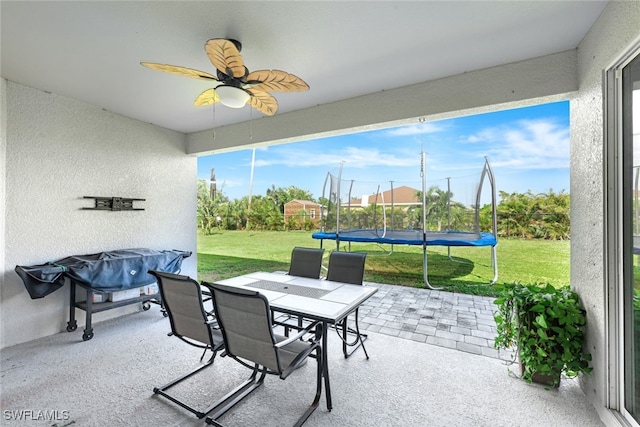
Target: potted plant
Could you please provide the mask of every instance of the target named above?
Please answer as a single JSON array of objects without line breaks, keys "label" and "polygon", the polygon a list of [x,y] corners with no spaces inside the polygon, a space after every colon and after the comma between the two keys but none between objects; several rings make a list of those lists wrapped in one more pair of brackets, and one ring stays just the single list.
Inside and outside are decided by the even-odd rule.
[{"label": "potted plant", "polygon": [[519,357],[522,378],[529,383],[535,382],[558,387],[562,373],[568,377],[574,377],[581,373],[590,373],[592,369],[589,365],[591,354],[583,352],[584,336],[583,328],[586,322],[586,314],[580,302],[578,294],[567,286],[556,288],[551,285],[524,285],[515,283],[504,285],[503,293],[495,302],[499,308],[494,317],[497,327],[497,333],[494,346],[498,349],[515,349],[514,358]]}]

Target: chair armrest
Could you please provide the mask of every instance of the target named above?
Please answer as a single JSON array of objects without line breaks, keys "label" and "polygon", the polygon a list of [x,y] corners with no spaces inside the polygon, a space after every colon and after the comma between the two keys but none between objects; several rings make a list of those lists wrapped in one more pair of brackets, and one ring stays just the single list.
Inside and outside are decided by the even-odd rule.
[{"label": "chair armrest", "polygon": [[290,337],[285,340],[281,341],[276,344],[275,345],[276,348],[280,348],[289,344],[301,338],[305,335],[312,332],[310,331],[316,327],[320,323],[321,322],[317,321],[312,323],[305,328],[301,330],[295,335]]},{"label": "chair armrest", "polygon": [[[292,361],[280,373],[280,378],[283,379],[287,378],[290,374],[300,367],[303,361],[314,351],[321,351],[321,346],[319,341],[320,337],[316,333],[313,339],[309,339],[303,351],[300,351]],[[293,342],[304,335],[311,332],[312,329],[319,327],[320,322],[316,321],[296,335],[278,343],[275,346],[277,349]],[[319,363],[321,363],[322,357],[320,353],[316,353],[316,357]]]}]

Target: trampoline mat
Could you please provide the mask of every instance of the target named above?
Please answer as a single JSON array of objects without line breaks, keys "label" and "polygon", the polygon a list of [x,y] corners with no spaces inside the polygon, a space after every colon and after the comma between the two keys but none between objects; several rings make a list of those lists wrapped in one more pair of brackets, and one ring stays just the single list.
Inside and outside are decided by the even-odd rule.
[{"label": "trampoline mat", "polygon": [[272,291],[289,294],[305,297],[319,299],[331,291],[328,290],[315,288],[311,287],[295,285],[285,283],[261,280],[245,285],[254,288]]}]

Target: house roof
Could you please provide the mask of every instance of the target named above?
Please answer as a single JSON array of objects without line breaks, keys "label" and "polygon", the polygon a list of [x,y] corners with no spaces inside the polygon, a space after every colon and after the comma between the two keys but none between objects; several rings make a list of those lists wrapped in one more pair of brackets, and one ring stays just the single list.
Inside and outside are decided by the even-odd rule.
[{"label": "house roof", "polygon": [[[394,206],[413,204],[420,204],[421,202],[417,195],[420,190],[406,186],[399,186],[401,187],[394,188],[392,193],[391,189],[384,191],[376,196],[376,194],[370,195],[365,200],[365,206],[372,204],[377,202],[378,205],[386,205],[390,206],[392,202],[392,195],[393,197],[393,202]],[[362,198],[361,198],[351,200],[351,206],[357,206],[362,205]]]},{"label": "house roof", "polygon": [[294,199],[290,201],[286,203],[285,202],[285,206],[290,203],[295,202],[305,205],[319,206],[320,205],[316,202],[306,200]]},{"label": "house roof", "polygon": [[[0,1],[2,77],[24,85],[87,103],[114,113],[187,134],[218,128],[215,147],[210,132],[206,132],[207,148],[214,151],[239,145],[238,139],[224,140],[228,125],[252,121],[256,140],[271,141],[297,137],[317,131],[322,123],[337,116],[344,120],[345,110],[336,108],[341,101],[399,89],[426,82],[575,49],[606,6],[607,1],[304,1],[214,1],[102,2]],[[234,38],[242,43],[241,53],[248,70],[280,69],[297,75],[310,85],[308,92],[274,93],[280,107],[275,117],[266,117],[252,108],[194,107],[194,100],[201,92],[212,87],[211,82],[167,74],[141,67],[140,60],[175,65],[216,73],[205,53],[204,44],[210,38]],[[376,123],[382,123],[394,109],[384,102],[373,102],[381,106]],[[278,123],[278,128],[288,131],[275,135],[258,131],[268,123]],[[298,111],[290,126],[283,126],[274,118]],[[244,141],[247,130],[245,125],[240,127]],[[425,114],[415,110],[414,117]],[[373,124],[360,120],[362,126]],[[305,129],[292,129],[297,124]]]}]

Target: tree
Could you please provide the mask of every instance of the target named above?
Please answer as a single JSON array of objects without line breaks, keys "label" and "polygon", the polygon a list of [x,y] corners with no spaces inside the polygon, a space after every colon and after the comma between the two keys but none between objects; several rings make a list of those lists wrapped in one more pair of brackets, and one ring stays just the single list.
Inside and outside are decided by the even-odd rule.
[{"label": "tree", "polygon": [[215,229],[219,229],[222,225],[221,205],[228,202],[228,200],[221,189],[217,191],[215,199],[212,198],[208,187],[207,181],[203,179],[199,179],[197,185],[197,215],[198,227],[202,230],[204,234],[212,234]]},{"label": "tree", "polygon": [[248,218],[251,225],[251,229],[256,230],[284,230],[284,225],[283,214],[278,209],[276,205],[268,197],[260,196],[254,196],[252,199],[251,208],[248,212]]},{"label": "tree", "polygon": [[277,188],[272,184],[271,188],[266,190],[266,198],[270,199],[283,215],[284,213],[284,205],[294,199],[314,201],[312,194],[308,191],[294,186],[290,186],[286,188],[280,187]]},{"label": "tree", "polygon": [[371,229],[382,228],[384,215],[383,214],[383,207],[373,203],[361,209],[352,209],[351,214],[351,223],[348,228],[367,229]]},{"label": "tree", "polygon": [[[497,212],[498,235],[504,237],[517,237],[531,239],[563,240],[570,238],[570,196],[562,191],[559,194],[550,189],[548,193],[535,194],[530,191],[526,193],[512,193],[500,192],[500,202],[496,208]],[[488,230],[491,226],[491,207],[487,205],[480,210],[481,228]]]},{"label": "tree", "polygon": [[[462,204],[453,200],[453,193],[440,189],[435,186],[431,186],[427,191],[425,196],[426,214],[426,230],[442,231],[445,227],[452,230],[465,230],[472,229],[475,223],[475,219],[471,217],[473,210],[466,207]],[[413,228],[422,228],[422,206],[413,206],[408,209],[408,218]],[[421,191],[417,192],[418,199],[422,200],[423,195]]]}]

